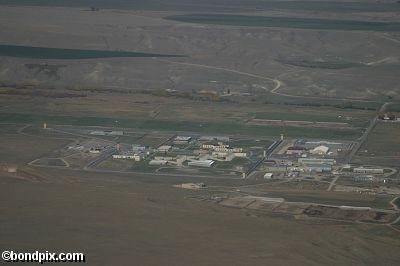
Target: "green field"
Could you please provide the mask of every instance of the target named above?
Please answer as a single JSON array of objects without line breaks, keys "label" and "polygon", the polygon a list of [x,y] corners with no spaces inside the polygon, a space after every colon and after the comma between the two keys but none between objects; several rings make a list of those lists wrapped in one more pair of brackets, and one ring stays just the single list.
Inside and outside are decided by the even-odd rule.
[{"label": "green field", "polygon": [[118,51],[85,50],[77,49],[62,49],[56,48],[34,47],[29,46],[7,45],[0,45],[0,56],[19,57],[27,58],[46,59],[85,59],[104,58],[127,57],[182,57],[179,55],[174,55],[156,54],[136,52]]},{"label": "green field", "polygon": [[391,104],[387,106],[386,111],[391,112],[400,112],[400,103],[394,103],[396,104]]},{"label": "green field", "polygon": [[[321,122],[335,122],[346,123],[352,126],[357,127],[367,127],[369,123],[369,117],[356,117],[358,118],[353,117],[349,120],[345,120],[343,113],[337,114],[339,113],[334,113],[320,114],[316,113],[314,114],[310,113],[292,112],[262,112],[258,113],[255,113],[254,116],[255,119],[273,120],[298,121]],[[338,117],[341,116],[341,118]]]},{"label": "green field", "polygon": [[323,69],[343,69],[360,67],[364,67],[365,65],[361,63],[352,62],[340,61],[334,61],[336,60],[328,61],[320,61],[314,60],[316,61],[306,60],[281,60],[282,63],[294,66],[310,68]]},{"label": "green field", "polygon": [[202,24],[227,25],[237,26],[258,27],[278,27],[289,28],[308,29],[331,30],[351,30],[374,31],[400,31],[400,22],[379,22],[367,21],[345,20],[310,18],[275,17],[255,16],[235,15],[213,14],[189,14],[185,15],[166,16],[165,19],[182,22]]},{"label": "green field", "polygon": [[[400,123],[380,122],[375,127],[369,135],[367,141],[361,148],[358,155],[364,155],[376,157],[377,160],[381,156],[385,157],[388,156],[400,156],[400,140],[399,136],[400,128]],[[361,152],[365,150],[369,151],[366,154]]]},{"label": "green field", "polygon": [[118,127],[123,128],[134,128],[150,130],[174,131],[200,132],[209,133],[216,133],[232,135],[270,136],[279,136],[283,133],[285,136],[294,137],[320,138],[339,139],[356,139],[361,133],[357,130],[346,130],[323,128],[279,127],[263,126],[251,126],[233,122],[204,122],[182,121],[150,120],[119,119],[117,124],[115,118],[105,117],[87,117],[57,116],[45,115],[6,113],[0,114],[0,123],[11,123],[30,124],[35,123],[40,124],[46,122],[51,128],[51,124],[62,125],[91,126]]},{"label": "green field", "polygon": [[307,121],[328,122],[343,122],[343,120],[339,119],[334,113],[333,116],[327,115],[312,114],[296,113],[284,113],[264,112],[262,113],[256,113],[255,116],[256,119],[264,119],[279,120],[300,121]]},{"label": "green field", "polygon": [[400,208],[400,198],[397,198],[394,202],[395,205],[399,208]]}]

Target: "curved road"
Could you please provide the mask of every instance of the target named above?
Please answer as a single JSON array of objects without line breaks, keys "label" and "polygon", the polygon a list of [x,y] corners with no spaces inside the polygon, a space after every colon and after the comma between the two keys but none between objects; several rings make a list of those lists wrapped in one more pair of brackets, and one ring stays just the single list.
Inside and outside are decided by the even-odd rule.
[{"label": "curved road", "polygon": [[276,95],[287,97],[312,99],[329,100],[348,100],[360,102],[377,102],[372,100],[367,100],[348,98],[340,98],[326,97],[312,96],[294,95],[278,92],[278,91],[282,86],[282,82],[276,78],[273,78],[259,75],[241,71],[220,67],[206,65],[200,64],[180,62],[168,60],[158,59],[158,61],[173,64],[190,66],[195,67],[204,68],[229,72],[250,77],[266,80],[273,82],[276,85],[270,90],[264,88],[266,91]]}]

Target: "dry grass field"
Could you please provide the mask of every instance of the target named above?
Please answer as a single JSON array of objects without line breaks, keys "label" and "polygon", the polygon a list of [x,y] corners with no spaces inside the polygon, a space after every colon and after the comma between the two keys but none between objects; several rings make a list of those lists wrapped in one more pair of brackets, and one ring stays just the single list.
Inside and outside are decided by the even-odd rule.
[{"label": "dry grass field", "polygon": [[[0,245],[1,249],[28,250],[67,250],[85,252],[88,265],[125,265],[134,262],[143,265],[252,265],[263,265],[267,262],[276,265],[294,264],[299,265],[335,265],[339,262],[345,265],[372,265],[379,262],[394,266],[399,259],[397,251],[400,245],[396,233],[389,228],[375,225],[347,224],[304,219],[298,220],[280,215],[254,215],[250,212],[222,207],[211,202],[197,201],[190,198],[205,194],[174,188],[170,185],[188,182],[204,182],[211,186],[234,186],[246,183],[242,180],[203,179],[198,177],[158,176],[131,174],[101,173],[38,168],[24,168],[25,174],[21,177],[6,173],[0,173],[0,193],[4,199],[0,204],[1,217],[0,222]],[[7,153],[1,153],[0,162],[23,165],[37,156],[52,154],[52,150],[59,148],[67,140],[60,140],[50,136],[43,138],[34,130],[28,131],[37,135],[9,134],[16,129],[10,126],[2,136],[1,148]],[[265,186],[262,190],[272,196],[283,196],[289,200],[341,204],[369,205],[379,207],[387,207],[374,198],[356,194],[312,192],[310,187],[273,187]]]},{"label": "dry grass field", "polygon": [[51,153],[53,150],[61,148],[66,145],[69,141],[64,140],[35,137],[23,135],[11,134],[1,134],[0,143],[0,162],[3,164],[19,164],[23,165],[31,161],[40,157],[45,157],[45,155]]},{"label": "dry grass field", "polygon": [[[214,91],[249,92],[257,90],[273,91],[278,79],[282,85],[276,92],[292,95],[383,100],[389,97],[398,99],[397,76],[399,65],[398,31],[389,32],[297,29],[266,27],[248,27],[184,23],[164,19],[167,15],[185,14],[168,10],[149,11],[130,9],[121,10],[103,9],[98,12],[89,12],[86,8],[2,6],[0,16],[2,44],[10,44],[41,47],[87,49],[111,51],[132,51],[165,54],[178,54],[187,56],[183,58],[160,59],[142,58],[74,60],[53,60],[0,57],[0,81],[5,85],[23,85],[61,87],[78,87],[144,89],[175,89],[181,91]],[[250,14],[272,17],[320,17],[340,19],[357,19],[363,21],[383,21],[389,23],[399,20],[397,12],[359,12],[353,7],[353,12],[329,12],[330,8],[325,7],[315,13],[303,12],[308,9],[271,11],[261,10]],[[236,13],[249,15],[248,10],[237,9]],[[369,10],[380,10],[375,7]]]},{"label": "dry grass field", "polygon": [[41,183],[19,181],[2,176],[0,191],[5,200],[0,203],[0,209],[2,213],[1,226],[1,248],[20,250],[69,250],[85,252],[87,263],[91,265],[125,265],[133,263],[143,265],[263,265],[267,262],[276,265],[351,265],[372,265],[379,262],[388,265],[395,265],[399,261],[398,252],[399,245],[398,238],[388,229],[382,228],[378,236],[372,236],[371,232],[374,227],[363,225],[316,224],[275,217],[254,217],[239,210],[220,207],[211,203],[205,203],[184,199],[194,193],[171,188],[157,183],[148,184],[135,181],[135,177],[119,177],[107,175],[53,171],[45,173],[46,181]]}]

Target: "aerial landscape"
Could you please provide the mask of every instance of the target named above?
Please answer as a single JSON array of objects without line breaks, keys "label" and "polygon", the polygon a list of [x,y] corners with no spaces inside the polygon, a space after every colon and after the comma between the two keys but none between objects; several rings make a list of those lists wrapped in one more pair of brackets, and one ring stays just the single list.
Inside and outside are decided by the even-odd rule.
[{"label": "aerial landscape", "polygon": [[400,265],[400,1],[392,0],[150,0],[146,1],[132,0],[0,0],[0,246],[2,251],[27,252],[81,252],[89,265]]}]

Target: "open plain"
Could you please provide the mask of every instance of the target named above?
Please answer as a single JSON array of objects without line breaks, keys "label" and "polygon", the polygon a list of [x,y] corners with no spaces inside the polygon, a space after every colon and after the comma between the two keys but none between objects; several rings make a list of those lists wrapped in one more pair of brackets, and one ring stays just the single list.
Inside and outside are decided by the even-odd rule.
[{"label": "open plain", "polygon": [[400,62],[400,4],[395,1],[272,1],[206,0],[92,1],[0,0],[0,249],[20,251],[84,252],[89,265],[400,265],[400,166],[399,78]]}]

